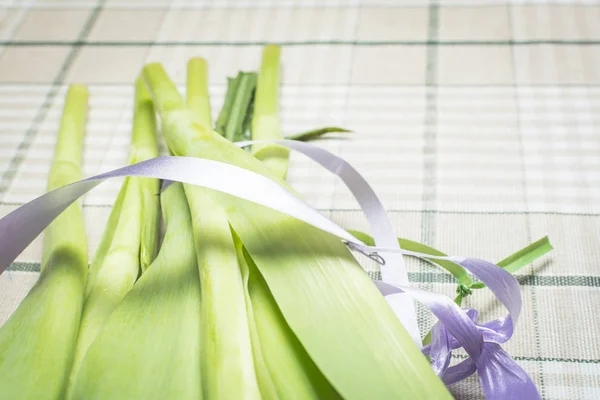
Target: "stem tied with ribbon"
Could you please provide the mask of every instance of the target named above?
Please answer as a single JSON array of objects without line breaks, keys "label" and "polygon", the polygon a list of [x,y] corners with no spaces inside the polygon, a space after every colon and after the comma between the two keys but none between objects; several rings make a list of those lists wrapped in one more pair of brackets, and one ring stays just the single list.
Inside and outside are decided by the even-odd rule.
[{"label": "stem tied with ribbon", "polygon": [[[265,206],[303,221],[340,238],[352,247],[368,254],[376,253],[382,262],[382,281],[374,282],[386,298],[402,300],[388,302],[410,332],[415,309],[405,307],[407,298],[415,299],[425,305],[440,320],[431,331],[431,342],[422,347],[424,354],[429,355],[433,370],[449,385],[477,372],[486,396],[491,399],[517,398],[528,399],[540,398],[537,390],[528,375],[500,346],[511,338],[521,311],[522,303],[518,281],[511,273],[550,249],[547,238],[542,239],[496,265],[479,259],[448,256],[427,246],[405,240],[398,241],[383,207],[373,190],[354,168],[341,158],[311,144],[286,140],[269,141],[302,152],[342,179],[358,201],[372,229],[373,239],[354,231],[350,233],[322,215],[278,183],[253,172],[217,161],[184,157],[159,157],[94,176],[54,190],[18,208],[0,220],[0,272],[4,271],[14,260],[59,214],[80,197],[107,179],[130,176],[149,177],[186,183],[216,190]],[[445,296],[409,287],[405,268],[396,260],[401,260],[403,254],[430,260],[450,272],[458,281],[458,298],[454,301]],[[472,291],[488,286],[508,311],[507,317],[479,324],[476,310],[460,308],[461,300]],[[463,347],[470,356],[458,365],[450,366],[451,351]],[[480,282],[473,283],[468,273],[473,274]],[[255,142],[242,142],[238,146],[247,146]]]}]

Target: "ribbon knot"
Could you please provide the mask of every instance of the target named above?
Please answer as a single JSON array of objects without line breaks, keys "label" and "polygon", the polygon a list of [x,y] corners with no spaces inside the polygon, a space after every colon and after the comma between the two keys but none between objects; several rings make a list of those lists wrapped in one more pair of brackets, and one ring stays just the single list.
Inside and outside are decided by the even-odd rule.
[{"label": "ribbon knot", "polygon": [[467,297],[467,296],[472,294],[472,292],[471,288],[466,285],[462,283],[461,283],[457,286],[456,293],[459,295],[463,298]]},{"label": "ribbon knot", "polygon": [[[432,368],[447,386],[456,383],[470,376],[474,373],[478,373],[480,382],[487,399],[537,399],[541,398],[534,383],[524,370],[505,352],[495,338],[502,337],[504,341],[508,340],[499,329],[500,325],[491,323],[477,324],[478,312],[472,309],[464,309],[466,313],[476,326],[484,338],[480,350],[454,366],[450,366],[452,351],[462,346],[459,342],[439,321],[432,329],[432,340],[431,344],[423,348],[423,353],[430,356]],[[489,335],[492,331],[496,335]]]},{"label": "ribbon knot", "polygon": [[[422,349],[423,353],[430,356],[432,368],[446,385],[451,385],[477,372],[484,392],[487,399],[542,399],[534,383],[524,370],[499,345],[506,342],[512,337],[521,310],[522,302],[516,278],[506,271],[489,262],[476,259],[465,259],[459,263],[487,285],[509,312],[506,317],[478,324],[478,311],[473,309],[460,309],[456,305],[454,315],[443,315],[432,329],[432,343]],[[469,357],[456,365],[450,366],[452,351],[460,347],[464,348]]]}]

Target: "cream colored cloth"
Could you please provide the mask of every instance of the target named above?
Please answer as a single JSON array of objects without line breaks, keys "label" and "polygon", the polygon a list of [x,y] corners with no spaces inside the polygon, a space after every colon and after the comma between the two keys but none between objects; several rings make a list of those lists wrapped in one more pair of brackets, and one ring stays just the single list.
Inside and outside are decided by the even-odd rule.
[{"label": "cream colored cloth", "polygon": [[[184,85],[186,60],[199,55],[209,59],[213,114],[221,108],[228,75],[258,68],[262,44],[268,41],[283,42],[282,120],[287,135],[332,124],[354,130],[353,135],[317,143],[348,160],[370,181],[392,216],[399,236],[428,243],[447,253],[499,260],[548,233],[556,250],[520,272],[525,307],[516,335],[505,347],[535,379],[545,399],[600,399],[600,348],[597,344],[600,287],[600,6],[593,4],[514,2],[445,1],[438,3],[382,0],[266,1],[162,1],[1,1],[0,17],[0,216],[43,193],[66,87],[73,81],[90,85],[91,105],[84,159],[86,176],[126,164],[133,93],[132,83],[144,62],[161,61],[178,84]],[[364,219],[344,186],[302,156],[293,155],[288,179],[306,200],[346,228],[367,229]],[[38,238],[0,278],[0,324],[5,321],[36,280],[41,251]],[[95,249],[121,182],[106,182],[85,198],[84,205],[91,254]],[[411,281],[418,286],[452,295],[456,286],[450,277],[428,265],[408,260]],[[480,309],[485,319],[500,315],[502,309],[487,290],[481,290],[465,303]],[[452,388],[458,398],[483,398],[475,377]],[[434,321],[431,316],[419,310],[424,332]],[[374,265],[365,266],[376,276]]]}]

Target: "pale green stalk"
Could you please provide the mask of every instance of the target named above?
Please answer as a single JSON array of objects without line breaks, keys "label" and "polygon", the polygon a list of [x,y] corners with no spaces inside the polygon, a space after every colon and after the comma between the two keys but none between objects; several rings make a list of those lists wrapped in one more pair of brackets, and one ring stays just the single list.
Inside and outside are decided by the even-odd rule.
[{"label": "pale green stalk", "polygon": [[242,279],[234,243],[226,213],[222,206],[222,196],[207,189],[185,185],[185,191],[192,214],[194,236],[202,290],[202,335],[203,341],[201,346],[204,396],[208,398],[223,399],[259,399],[260,395],[253,361]]},{"label": "pale green stalk", "polygon": [[[44,232],[44,252],[39,279],[14,313],[0,330],[0,399],[56,399],[61,398],[70,369],[80,318],[88,269],[88,250],[83,216],[80,203],[76,202],[65,210]],[[72,85],[67,94],[53,162],[49,174],[47,187],[49,191],[81,179],[81,164],[84,132],[87,115],[88,89],[82,85]]]},{"label": "pale green stalk", "polygon": [[[254,113],[252,121],[252,140],[265,140],[282,139],[281,126],[279,115],[279,99],[280,47],[276,45],[268,45],[263,49],[262,61],[257,84],[254,105]],[[251,153],[277,175],[285,179],[287,173],[289,161],[289,150],[279,145],[273,144],[258,144],[252,146]]]},{"label": "pale green stalk", "polygon": [[[222,399],[259,399],[260,395],[253,359],[248,318],[244,296],[243,285],[233,236],[226,215],[220,204],[222,195],[200,187],[185,185],[185,191],[192,212],[193,226],[202,291],[202,338],[201,353],[204,397]],[[188,107],[194,118],[199,119],[199,126],[211,128],[211,122],[207,119],[210,102],[204,102],[204,109],[189,108],[190,101],[188,96]],[[198,87],[206,86],[207,77],[188,68],[188,78]],[[170,146],[174,154],[180,154]]]},{"label": "pale green stalk", "polygon": [[[140,274],[141,269],[145,269],[154,258],[158,245],[159,211],[159,182],[155,179],[126,178],[114,205],[100,243],[90,267],[90,274],[86,290],[86,295],[70,381],[70,388],[87,350],[111,313],[129,291]],[[129,161],[133,163],[156,157],[158,153],[154,111],[151,101],[142,81],[137,79],[132,132],[132,141]]]},{"label": "pale green stalk", "polygon": [[[203,219],[197,219],[197,208],[210,207],[210,214],[227,219],[245,246],[269,288],[283,316],[312,360],[342,397],[349,399],[378,398],[428,398],[443,399],[451,397],[443,383],[435,376],[428,363],[368,276],[339,239],[292,218],[260,206],[219,193],[218,200],[207,205],[199,199],[197,204],[192,203],[193,195],[185,188],[192,213],[197,252],[214,252],[230,258],[231,233],[218,232],[218,238],[206,238],[202,235],[214,234],[214,230],[202,228]],[[215,133],[196,124],[177,89],[159,64],[150,64],[144,68],[143,75],[162,120],[162,130],[170,149],[175,155],[193,156],[226,162],[264,175],[286,186],[282,180],[258,160]],[[243,294],[241,281],[236,279],[229,286],[230,301],[243,305],[245,299],[237,300],[238,291]],[[235,325],[229,328],[236,332],[239,327]]]},{"label": "pale green stalk", "polygon": [[190,212],[181,183],[175,183],[162,192],[161,197],[166,226],[166,232],[159,254],[146,273],[142,275],[131,290],[110,316],[88,351],[75,381],[72,399],[158,399],[201,399],[200,327],[201,321],[200,286],[192,233]]},{"label": "pale green stalk", "polygon": [[212,123],[210,101],[208,87],[208,68],[206,60],[200,57],[189,59],[187,66],[187,94],[186,98],[188,107],[198,119],[200,123],[205,124],[208,128],[212,128]]},{"label": "pale green stalk", "polygon": [[[154,108],[152,101],[142,79],[138,77],[135,84],[135,92],[131,146],[129,160],[129,164],[133,164],[150,159],[155,158],[159,156],[156,120]],[[160,214],[160,204],[159,199],[160,183],[158,179],[142,178],[132,178],[138,182],[143,219],[141,228],[140,251],[140,267],[143,274],[156,257],[159,248]]]}]

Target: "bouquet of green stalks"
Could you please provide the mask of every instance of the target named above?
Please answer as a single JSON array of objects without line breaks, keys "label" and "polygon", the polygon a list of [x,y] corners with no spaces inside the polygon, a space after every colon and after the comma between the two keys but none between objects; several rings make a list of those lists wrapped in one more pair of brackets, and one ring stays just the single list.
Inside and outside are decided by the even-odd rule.
[{"label": "bouquet of green stalks", "polygon": [[[0,331],[0,398],[13,399],[355,399],[443,399],[452,397],[363,269],[340,240],[312,226],[268,208],[201,187],[177,183],[160,188],[157,179],[125,178],[89,270],[84,225],[80,204],[73,204],[47,228],[41,273],[38,282]],[[130,164],[158,156],[156,113],[160,116],[163,138],[171,155],[204,158],[228,163],[263,175],[291,190],[285,181],[290,151],[276,144],[255,144],[248,153],[231,142],[244,139],[265,140],[282,138],[278,99],[280,64],[279,46],[265,46],[260,70],[230,78],[225,102],[213,129],[206,62],[198,57],[189,61],[186,100],[181,95],[160,64],[145,65],[135,87]],[[68,92],[48,185],[49,190],[81,179],[81,154],[87,108],[87,89],[75,84]],[[546,238],[506,259],[502,266],[513,272],[551,249]],[[434,261],[454,275],[459,283],[457,303],[482,284],[473,283],[462,267],[449,261]],[[340,128],[324,128],[292,136],[297,140],[311,140],[329,132],[347,132]],[[403,248],[435,255],[444,254],[417,242],[400,239]],[[360,232],[351,232],[366,243],[372,239]],[[165,230],[159,241],[161,209]]]}]

